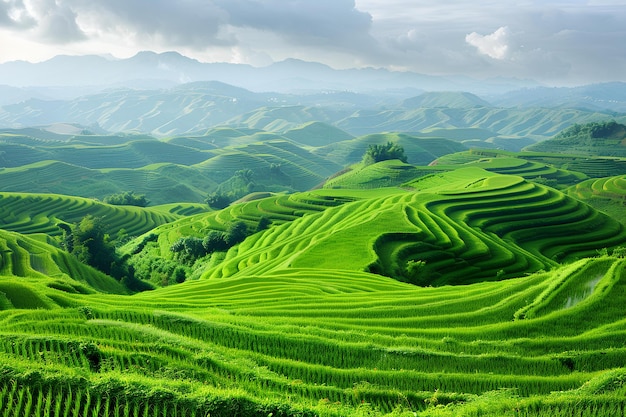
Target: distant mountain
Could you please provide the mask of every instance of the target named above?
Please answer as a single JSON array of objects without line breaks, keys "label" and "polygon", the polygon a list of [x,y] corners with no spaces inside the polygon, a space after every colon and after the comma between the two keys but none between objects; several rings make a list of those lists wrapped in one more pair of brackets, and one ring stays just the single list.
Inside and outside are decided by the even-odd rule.
[{"label": "distant mountain", "polygon": [[[217,81],[205,81],[184,84],[169,88],[151,90],[115,89],[67,100],[32,99],[19,103],[0,106],[0,128],[78,124],[95,133],[111,132],[144,133],[159,136],[197,135],[218,126],[284,133],[308,123],[318,122],[335,127],[353,136],[358,136],[382,132],[420,132],[444,129],[481,129],[491,131],[493,136],[522,137],[535,141],[545,139],[574,124],[615,119],[619,122],[626,122],[626,115],[605,110],[601,111],[581,108],[507,107],[493,106],[476,95],[465,92],[430,92],[402,100],[380,100],[374,95],[335,92],[308,94],[259,93]],[[317,143],[317,139],[309,137],[306,141],[310,144]],[[465,137],[464,139],[485,139],[481,137]]]},{"label": "distant mountain", "polygon": [[473,94],[465,92],[427,92],[418,96],[404,100],[401,107],[410,108],[464,108],[462,109],[477,107],[491,107],[491,104],[477,96]]},{"label": "distant mountain", "polygon": [[[242,87],[257,92],[274,91],[283,93],[321,91],[377,92],[407,98],[426,90],[441,90],[468,91],[494,94],[538,84],[515,80],[492,80],[480,81],[465,77],[443,77],[373,68],[337,70],[319,63],[290,59],[264,67],[253,67],[249,65],[224,63],[203,63],[175,52],[157,53],[146,51],[126,59],[116,59],[94,55],[80,56],[58,56],[40,63],[17,61],[0,64],[0,83],[16,87],[29,87],[30,97],[41,97],[43,93],[36,89],[54,86],[68,87],[75,95],[79,88],[84,89],[82,94],[94,92],[94,88],[122,87],[135,88],[163,88],[196,81],[218,81]],[[49,96],[52,91],[48,90],[48,98],[69,98],[62,90],[55,91],[61,96]]]},{"label": "distant mountain", "polygon": [[523,107],[580,108],[605,111],[626,112],[626,83],[620,82],[612,82],[568,88],[555,88],[539,87],[522,89],[508,92],[502,95],[489,99],[495,105],[509,107],[518,106]]}]

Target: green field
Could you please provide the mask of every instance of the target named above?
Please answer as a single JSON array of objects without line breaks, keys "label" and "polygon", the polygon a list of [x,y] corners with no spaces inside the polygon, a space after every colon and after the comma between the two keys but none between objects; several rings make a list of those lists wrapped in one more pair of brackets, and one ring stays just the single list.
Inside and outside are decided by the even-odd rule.
[{"label": "green field", "polygon": [[[599,178],[600,172],[621,166],[622,159],[486,149],[469,151],[455,140],[466,134],[489,140],[489,131],[469,129],[446,141],[406,134],[384,134],[353,138],[320,122],[288,130],[284,136],[252,129],[218,128],[193,136],[125,142],[122,137],[105,146],[95,137],[74,148],[141,149],[156,141],[170,149],[189,149],[208,158],[186,164],[169,160],[130,168],[90,168],[67,162],[37,161],[0,169],[0,175],[12,175],[18,191],[0,192],[0,417],[131,417],[208,416],[301,417],[378,416],[421,417],[620,416],[626,414],[626,319],[626,231],[624,201],[626,181],[621,172]],[[28,192],[35,170],[48,182],[59,176],[85,176],[85,189],[124,172],[129,186],[147,172],[190,185],[201,175],[220,190],[233,185],[242,167],[256,171],[255,185],[265,185],[221,210],[211,210],[204,204],[178,201],[146,207],[116,206],[78,196]],[[63,250],[67,228],[89,215],[101,219],[121,258],[150,291],[133,293],[125,276],[119,281],[78,261],[77,257]],[[365,165],[356,157],[368,144],[401,141],[414,158],[422,155],[429,163],[386,161]],[[242,239],[217,249],[206,250],[209,236],[228,239],[236,225],[246,230]],[[49,135],[37,151],[59,153],[76,146]],[[179,242],[194,242],[206,251],[193,251]]]}]

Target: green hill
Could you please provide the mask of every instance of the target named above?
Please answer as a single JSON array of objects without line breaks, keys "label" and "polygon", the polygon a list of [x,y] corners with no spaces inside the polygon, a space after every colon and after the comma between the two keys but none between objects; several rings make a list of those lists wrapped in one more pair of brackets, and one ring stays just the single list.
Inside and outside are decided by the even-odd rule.
[{"label": "green hill", "polygon": [[314,147],[318,147],[328,145],[334,143],[352,139],[353,136],[335,127],[325,123],[317,122],[310,122],[303,125],[285,132],[281,135],[287,138],[298,143]]},{"label": "green hill", "polygon": [[399,186],[424,174],[424,171],[412,165],[403,163],[399,160],[395,159],[368,165],[356,164],[332,177],[324,183],[324,188],[366,189],[374,189],[384,187],[392,187]]},{"label": "green hill", "polygon": [[583,172],[564,168],[573,165],[572,159],[553,159],[536,154],[524,153],[515,153],[486,150],[473,150],[459,153],[445,155],[433,162],[431,169],[435,171],[447,171],[456,169],[461,166],[474,167],[479,167],[494,173],[513,175],[517,175],[527,179],[545,183],[561,189],[587,179],[587,175]]},{"label": "green hill", "polygon": [[537,142],[534,140],[524,136],[503,136],[490,130],[478,128],[429,128],[419,132],[412,133],[413,135],[421,137],[435,137],[458,141],[469,148],[498,149],[514,152],[517,152]]},{"label": "green hill", "polygon": [[45,236],[26,236],[0,229],[0,310],[13,309],[53,309],[61,307],[76,306],[68,294],[91,294],[97,291],[107,293],[126,294],[127,290],[116,280],[94,269],[79,262],[76,258],[48,242]]},{"label": "green hill", "polygon": [[579,183],[568,188],[567,193],[572,196],[583,201],[597,209],[607,213],[623,223],[626,223],[625,209],[626,195],[626,175],[590,179]]},{"label": "green hill", "polygon": [[123,232],[131,236],[141,235],[159,225],[178,219],[180,215],[156,208],[143,208],[131,206],[117,206],[101,203],[90,199],[52,194],[14,193],[0,193],[0,211],[2,215],[0,222],[0,229],[18,232],[23,234],[44,233],[50,236],[61,236],[62,230],[58,227],[58,223],[72,224],[78,222],[87,215],[103,218],[109,234],[114,238],[123,228]]},{"label": "green hill", "polygon": [[[476,281],[500,279],[553,267],[556,263],[594,255],[602,248],[612,248],[626,244],[626,230],[622,224],[555,190],[525,181],[521,177],[492,174],[480,169],[464,169],[423,178],[412,185],[423,190],[418,193],[390,189],[384,197],[364,199],[313,215],[308,215],[249,239],[228,253],[224,261],[214,268],[205,272],[206,277],[226,277],[265,272],[288,267],[299,268],[329,268],[333,265],[342,269],[361,271],[368,270],[423,285],[464,284]],[[410,264],[420,264],[420,270],[411,272]],[[329,195],[341,195],[341,189]]]},{"label": "green hill", "polygon": [[603,258],[583,260],[552,271],[496,283],[483,283],[460,287],[420,288],[376,275],[336,269],[293,269],[227,279],[200,280],[129,297],[73,294],[54,289],[71,305],[61,309],[0,310],[0,400],[7,415],[113,415],[312,416],[379,415],[418,416],[619,415],[625,404],[621,311],[624,301],[624,259]]},{"label": "green hill", "polygon": [[200,162],[212,156],[192,149],[155,140],[146,140],[125,143],[121,145],[102,146],[98,145],[82,146],[73,145],[59,146],[40,146],[36,148],[23,145],[2,145],[3,152],[0,158],[0,165],[4,167],[16,167],[44,160],[54,160],[93,169],[106,168],[136,168],[155,163],[167,162],[188,165]]},{"label": "green hill", "polygon": [[150,165],[136,169],[124,168],[92,169],[56,161],[43,161],[12,168],[0,168],[0,192],[16,192],[53,193],[100,199],[101,200],[110,195],[130,190],[140,194],[144,194],[153,205],[175,202],[202,202],[208,193],[219,185],[208,176],[197,170],[187,166],[167,163]]},{"label": "green hill", "polygon": [[[109,195],[127,191],[143,194],[154,204],[182,202],[203,202],[208,194],[216,192],[230,192],[238,198],[252,191],[302,191],[318,185],[343,167],[340,163],[332,162],[305,149],[305,145],[294,142],[274,133],[247,129],[217,128],[196,136],[173,137],[162,141],[154,139],[138,140],[112,145],[78,142],[71,138],[64,141],[53,141],[43,137],[30,137],[5,134],[0,156],[0,191],[53,193],[103,199]],[[316,125],[302,126],[294,135],[312,138],[323,130],[337,134],[338,130]],[[240,170],[252,170],[254,175],[254,184],[232,185],[233,179]],[[94,137],[88,134],[80,138]],[[343,137],[351,137],[343,132]]]},{"label": "green hill", "polygon": [[626,126],[614,121],[607,122],[599,122],[583,124],[576,124],[562,131],[551,139],[529,146],[527,149],[531,151],[589,155],[613,157],[626,157]]},{"label": "green hill", "polygon": [[[469,149],[460,140],[490,141],[492,129],[471,127],[464,131],[439,130],[448,139],[393,133],[348,138],[326,123],[294,124],[289,117],[304,116],[308,108],[283,108],[282,134],[252,129],[223,127],[165,139],[105,143],[106,135],[36,136],[36,128],[0,145],[18,159],[17,166],[0,168],[0,185],[24,189],[40,187],[98,193],[125,188],[172,196],[173,203],[146,208],[108,205],[91,199],[47,193],[0,192],[0,416],[67,416],[415,417],[620,416],[626,409],[626,381],[623,308],[626,298],[626,225],[623,220],[626,159],[540,152],[509,152],[496,149]],[[123,284],[85,265],[59,247],[60,223],[75,223],[88,214],[103,219],[111,239],[119,239],[118,255],[137,278],[150,282],[157,290],[129,295]],[[251,193],[222,210],[208,211],[207,205],[183,203],[184,195],[213,191]],[[358,163],[369,145],[393,141],[404,148],[410,164],[394,160],[365,165]],[[240,240],[227,242],[234,228],[243,232]],[[75,161],[36,160],[50,155]],[[103,150],[101,162],[93,159],[97,149]],[[220,238],[229,245],[214,248]],[[118,156],[117,167],[107,165]]]},{"label": "green hill", "polygon": [[421,138],[407,134],[397,133],[385,133],[362,136],[317,148],[312,152],[344,166],[360,162],[369,145],[376,144],[384,144],[390,141],[395,143],[404,148],[409,163],[417,165],[427,165],[438,157],[450,153],[459,152],[468,149],[463,145],[456,142],[440,138]]}]

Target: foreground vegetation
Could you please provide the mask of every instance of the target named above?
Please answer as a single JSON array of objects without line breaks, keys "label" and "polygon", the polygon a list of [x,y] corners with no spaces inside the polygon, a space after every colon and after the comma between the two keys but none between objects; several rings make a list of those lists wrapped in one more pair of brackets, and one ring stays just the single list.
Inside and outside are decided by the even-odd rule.
[{"label": "foreground vegetation", "polygon": [[376,275],[349,271],[314,269],[292,269],[256,276],[194,281],[130,297],[75,294],[49,287],[41,292],[58,303],[44,310],[7,310],[0,313],[2,349],[0,402],[9,406],[7,415],[45,415],[253,415],[332,415],[392,413],[396,415],[572,415],[620,415],[626,404],[624,400],[623,337],[625,332],[621,312],[626,287],[623,259],[605,257],[583,260],[553,271],[501,282],[476,284],[466,287],[420,288]]}]

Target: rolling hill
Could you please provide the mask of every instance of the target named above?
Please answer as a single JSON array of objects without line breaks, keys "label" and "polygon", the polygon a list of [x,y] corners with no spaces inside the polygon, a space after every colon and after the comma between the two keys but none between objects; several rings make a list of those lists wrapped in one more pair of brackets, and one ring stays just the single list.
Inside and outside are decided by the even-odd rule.
[{"label": "rolling hill", "polygon": [[[496,130],[474,127],[455,132],[447,128],[419,134],[383,133],[355,137],[326,122],[291,124],[294,108],[284,107],[286,118],[275,123],[282,133],[246,127],[217,127],[162,139],[112,136],[66,129],[3,132],[0,148],[24,159],[0,169],[0,184],[24,188],[42,186],[98,192],[147,183],[146,189],[166,191],[176,183],[181,190],[244,190],[251,193],[224,209],[208,211],[205,205],[178,202],[152,207],[111,206],[91,199],[48,193],[0,192],[0,415],[5,416],[87,416],[398,417],[535,417],[560,416],[605,417],[625,414],[626,382],[623,306],[626,301],[626,230],[623,213],[625,160],[615,157],[468,149],[463,138],[489,141]],[[75,222],[89,214],[105,219],[111,239],[119,238],[119,254],[135,279],[147,280],[156,290],[130,294],[122,283],[87,266],[59,248],[60,225]],[[394,141],[404,147],[410,163],[390,160],[365,166],[359,162],[368,145]],[[242,231],[241,240],[229,242],[234,229]],[[27,161],[52,155],[60,159]]]},{"label": "rolling hill", "polygon": [[600,108],[582,108],[578,106],[545,107],[541,106],[495,105],[473,94],[465,92],[431,91],[411,97],[399,93],[388,95],[382,93],[358,94],[330,88],[324,93],[299,92],[290,94],[252,91],[215,81],[198,81],[159,89],[139,89],[119,88],[65,100],[45,100],[34,98],[0,107],[0,126],[7,128],[56,124],[78,124],[113,132],[145,132],[161,137],[188,135],[222,126],[238,129],[258,129],[282,133],[297,128],[302,124],[319,122],[331,125],[354,136],[358,136],[390,131],[417,132],[433,129],[482,129],[492,131],[494,135],[514,139],[538,141],[545,139],[574,124],[600,121],[612,118],[624,122],[625,114]]}]

